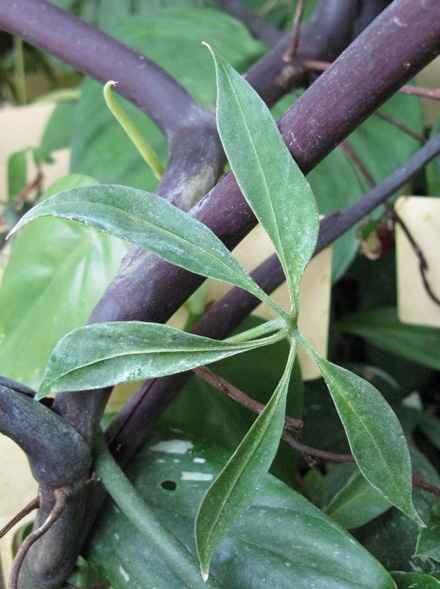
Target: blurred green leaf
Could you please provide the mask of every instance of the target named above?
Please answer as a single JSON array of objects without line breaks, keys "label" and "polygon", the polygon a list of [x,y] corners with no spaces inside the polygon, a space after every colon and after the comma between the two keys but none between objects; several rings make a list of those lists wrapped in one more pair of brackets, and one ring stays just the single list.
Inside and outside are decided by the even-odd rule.
[{"label": "blurred green leaf", "polygon": [[[120,22],[111,32],[117,39],[143,53],[173,76],[197,99],[206,107],[215,101],[215,73],[209,53],[201,45],[203,41],[209,40],[233,66],[243,71],[263,53],[264,47],[254,39],[243,25],[233,18],[217,10],[207,9],[168,7],[152,13],[151,9],[143,10],[147,15],[129,17]],[[102,85],[87,79],[76,111],[75,129],[72,145],[71,170],[92,175],[102,182],[124,184],[152,191],[157,187],[157,181],[122,130],[103,106]],[[121,99],[121,104],[153,147],[162,163],[167,161],[167,147],[165,141],[155,125],[142,113],[127,101]]]},{"label": "blurred green leaf", "polygon": [[[127,249],[123,242],[78,224],[42,218],[23,230],[20,235],[13,238],[11,254],[0,289],[0,338],[1,342],[0,373],[37,389],[40,384],[44,368],[54,346],[63,335],[84,323],[115,273],[120,262]],[[54,184],[45,194],[44,199],[59,190],[95,183],[93,179],[80,176],[70,176]]]},{"label": "blurred green leaf", "polygon": [[126,382],[130,382],[184,372],[191,369],[252,348],[266,345],[284,337],[283,333],[279,332],[267,337],[242,343],[231,343],[207,338],[184,332],[166,325],[136,321],[126,322],[97,323],[76,329],[65,336],[59,341],[48,362],[38,397],[41,398],[52,392],[95,389]]},{"label": "blurred green leaf", "polygon": [[299,285],[303,272],[315,249],[319,225],[317,206],[312,190],[288,150],[272,116],[262,100],[241,75],[236,72],[224,59],[211,49],[215,62],[217,77],[217,124],[221,140],[233,172],[242,192],[260,223],[268,234],[280,259],[287,279],[293,311],[296,316]]},{"label": "blurred green leaf", "polygon": [[98,15],[97,19],[98,19],[97,25],[102,30],[110,33],[115,26],[123,19],[130,15],[132,6],[132,0],[100,0],[97,7]]},{"label": "blurred green leaf", "polygon": [[326,507],[324,511],[341,525],[348,529],[359,527],[389,509],[391,505],[380,493],[373,488],[359,471],[355,471],[342,489],[339,490]]},{"label": "blurred green leaf", "polygon": [[8,180],[8,195],[10,199],[20,194],[27,185],[27,149],[22,150],[14,153],[9,157],[7,166]]},{"label": "blurred green leaf", "polygon": [[224,245],[209,228],[157,195],[125,186],[105,185],[97,185],[77,188],[61,192],[35,206],[21,218],[13,231],[17,231],[29,221],[46,216],[57,217],[81,222],[119,238],[136,244],[151,251],[167,261],[204,276],[227,282],[245,289],[276,309],[276,305],[257,285]]},{"label": "blurred green leaf", "polygon": [[[428,188],[428,196],[440,196],[440,157],[438,156],[430,162],[426,167],[426,177]],[[440,133],[440,117],[438,117],[435,122],[430,133],[430,137],[433,137],[439,133]]]},{"label": "blurred green leaf", "polygon": [[78,0],[50,0],[51,3],[65,10],[70,10],[77,1]]},{"label": "blurred green leaf", "polygon": [[362,337],[375,346],[431,368],[440,370],[440,357],[438,353],[440,346],[440,329],[429,327],[404,324],[399,321],[395,307],[386,307],[358,313],[347,317],[334,323],[333,327],[339,331],[345,331]]},{"label": "blurred green leaf", "polygon": [[397,584],[397,589],[440,589],[440,581],[429,575],[418,573],[411,573],[397,572],[392,575]]},{"label": "blurred green leaf", "polygon": [[[313,586],[324,589],[394,589],[394,584],[388,573],[344,530],[300,495],[268,474],[261,480],[260,491],[249,511],[239,521],[220,545],[212,561],[211,574],[228,589],[266,589],[309,589]],[[195,554],[195,549],[192,537],[193,525],[198,506],[211,480],[217,476],[227,459],[219,448],[199,438],[190,437],[183,433],[170,430],[157,434],[145,444],[128,467],[127,473],[135,486],[166,526]],[[86,557],[96,566],[115,589],[144,589],[149,586],[158,589],[182,589],[181,583],[149,548],[144,539],[111,502],[107,501],[94,528]]]},{"label": "blurred green leaf", "polygon": [[436,504],[427,523],[427,527],[421,530],[418,538],[415,556],[423,556],[431,558],[440,563],[440,504]]},{"label": "blurred green leaf", "polygon": [[55,108],[45,128],[41,143],[41,149],[47,153],[64,148],[70,147],[71,139],[74,132],[74,119],[77,103],[72,101],[66,101],[58,104]]},{"label": "blurred green leaf", "polygon": [[421,430],[430,441],[436,448],[440,450],[440,419],[432,415],[423,414],[421,417],[419,426]]},{"label": "blurred green leaf", "polygon": [[245,513],[252,503],[258,490],[261,479],[266,475],[277,451],[283,429],[287,394],[296,351],[296,341],[293,340],[285,370],[278,385],[271,398],[235,452],[204,496],[198,512],[195,525],[196,544],[203,577],[209,573],[211,559],[219,543],[227,534],[232,525]]},{"label": "blurred green leaf", "polygon": [[[354,532],[356,538],[389,570],[418,572],[431,574],[438,569],[435,562],[427,558],[413,557],[420,528],[410,519],[397,509],[393,508],[371,521]],[[418,477],[440,487],[440,478],[436,470],[423,454],[410,444],[410,448],[413,471]],[[428,520],[432,507],[436,500],[435,496],[415,487],[413,491],[413,502],[422,519]]]}]

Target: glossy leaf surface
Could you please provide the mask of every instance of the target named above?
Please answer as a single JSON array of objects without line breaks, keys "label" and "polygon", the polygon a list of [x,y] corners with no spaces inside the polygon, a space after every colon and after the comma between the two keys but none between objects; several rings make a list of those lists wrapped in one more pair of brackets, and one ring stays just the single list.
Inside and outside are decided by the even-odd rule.
[{"label": "glossy leaf surface", "polygon": [[94,389],[126,382],[130,382],[182,372],[252,348],[261,346],[283,337],[278,334],[242,344],[230,344],[226,341],[218,341],[184,332],[166,325],[132,321],[134,322],[120,322],[98,323],[79,328],[66,335],[57,345],[49,360],[39,394],[39,399],[51,392]]},{"label": "glossy leaf surface", "polygon": [[196,544],[203,576],[208,575],[212,557],[219,542],[224,538],[231,527],[249,508],[257,493],[260,482],[268,471],[277,451],[283,428],[287,393],[296,350],[296,342],[293,341],[284,373],[274,393],[227,464],[209,489],[204,497],[196,519]]},{"label": "glossy leaf surface", "polygon": [[99,185],[64,191],[44,201],[29,211],[14,228],[15,232],[31,220],[47,216],[79,221],[119,238],[136,244],[151,251],[167,261],[199,274],[227,282],[246,289],[259,298],[270,303],[270,299],[256,284],[223,244],[210,229],[157,195],[125,186]]},{"label": "glossy leaf surface", "polygon": [[316,362],[326,383],[344,427],[351,449],[360,470],[372,486],[376,489],[390,502],[419,524],[423,524],[412,503],[411,461],[409,452],[401,425],[391,408],[376,388],[355,374],[324,359],[302,338],[301,343]]},{"label": "glossy leaf surface", "polygon": [[[47,360],[56,343],[68,332],[84,323],[115,273],[127,249],[124,243],[107,235],[81,225],[49,219],[41,219],[28,226],[11,241],[11,253],[0,289],[0,338],[1,342],[0,373],[34,388],[39,387]],[[54,184],[51,190],[56,191],[96,182],[92,179],[81,176],[70,176]]]},{"label": "glossy leaf surface", "polygon": [[334,325],[337,329],[361,336],[374,345],[388,352],[399,355],[407,359],[438,370],[440,369],[440,357],[438,353],[440,346],[440,329],[429,327],[403,324],[398,320],[396,309],[392,307],[388,307],[362,312],[345,318]]},{"label": "glossy leaf surface", "polygon": [[217,117],[219,133],[232,170],[245,197],[257,218],[270,237],[281,261],[287,280],[294,312],[297,313],[297,295],[302,274],[315,249],[318,230],[318,215],[316,202],[311,188],[287,148],[271,114],[261,99],[245,80],[227,63],[213,52],[216,67],[218,92],[217,101]]},{"label": "glossy leaf surface", "polygon": [[[317,589],[394,589],[394,584],[390,576],[374,558],[344,530],[299,494],[268,474],[261,480],[259,492],[250,509],[231,530],[216,552],[212,562],[211,575],[228,589],[293,589],[310,589],[314,584]],[[198,506],[210,482],[220,471],[227,459],[223,451],[203,440],[170,430],[154,436],[138,453],[127,469],[127,475],[164,524],[194,553],[193,526]],[[143,538],[127,520],[121,511],[108,501],[93,531],[87,557],[104,575],[115,589],[144,589],[149,586],[158,589],[182,589],[181,583],[152,551]]]}]

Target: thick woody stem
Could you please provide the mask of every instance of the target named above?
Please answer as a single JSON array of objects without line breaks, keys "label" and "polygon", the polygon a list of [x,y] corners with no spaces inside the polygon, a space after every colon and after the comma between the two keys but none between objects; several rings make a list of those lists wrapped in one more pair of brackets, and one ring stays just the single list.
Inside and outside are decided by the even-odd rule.
[{"label": "thick woody stem", "polygon": [[5,2],[0,9],[0,27],[59,58],[80,71],[104,83],[110,80],[118,81],[116,91],[132,102],[153,119],[170,141],[176,131],[182,127],[182,122],[193,119],[204,112],[195,100],[167,73],[143,55],[133,50],[94,27],[45,0],[15,0],[11,2]]}]

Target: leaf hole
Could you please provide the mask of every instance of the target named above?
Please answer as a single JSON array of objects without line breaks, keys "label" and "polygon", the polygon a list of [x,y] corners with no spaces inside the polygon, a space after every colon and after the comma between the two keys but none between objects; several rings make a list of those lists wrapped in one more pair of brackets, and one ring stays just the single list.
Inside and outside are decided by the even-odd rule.
[{"label": "leaf hole", "polygon": [[166,490],[171,491],[175,491],[177,487],[177,483],[175,481],[171,480],[165,480],[161,482],[161,487]]}]

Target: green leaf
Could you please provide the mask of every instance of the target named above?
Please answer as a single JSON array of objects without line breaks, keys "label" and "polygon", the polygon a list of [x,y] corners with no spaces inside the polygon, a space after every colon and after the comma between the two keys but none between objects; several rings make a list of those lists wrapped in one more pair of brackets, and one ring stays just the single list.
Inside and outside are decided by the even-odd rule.
[{"label": "green leaf", "polygon": [[347,482],[334,496],[325,509],[325,512],[343,526],[348,529],[356,528],[366,523],[389,509],[391,505],[380,493],[373,488],[357,469],[356,469]]},{"label": "green leaf", "polygon": [[153,172],[159,181],[164,173],[164,168],[156,153],[146,138],[139,130],[131,118],[120,105],[112,93],[111,87],[116,85],[117,83],[113,81],[109,81],[104,86],[104,98],[109,109],[115,118],[119,123],[133,143],[142,157]]},{"label": "green leaf", "polygon": [[218,129],[226,154],[239,186],[257,218],[268,234],[274,245],[286,275],[294,314],[298,313],[297,300],[299,285],[303,272],[315,249],[319,224],[317,206],[313,193],[303,174],[293,159],[282,138],[274,119],[262,100],[246,81],[226,62],[212,51],[216,67],[218,91],[217,104],[217,115]]},{"label": "green leaf", "polygon": [[231,458],[205,495],[199,509],[195,525],[196,543],[203,578],[208,578],[211,559],[219,543],[227,534],[232,525],[244,514],[253,502],[262,478],[267,472],[275,456],[283,429],[287,393],[296,351],[296,341],[292,340],[289,356],[284,373],[273,395]]},{"label": "green leaf", "polygon": [[440,581],[431,576],[426,574],[416,573],[395,572],[393,575],[394,580],[397,582],[397,589],[440,589]]},{"label": "green leaf", "polygon": [[[192,589],[202,589],[204,585],[198,574],[197,561],[191,553],[161,521],[132,485],[111,454],[104,439],[104,435],[100,432],[94,442],[94,465],[104,487],[118,506],[151,546],[156,553],[161,556],[167,565],[181,582],[183,586]],[[221,585],[214,581],[206,583],[208,588],[215,589],[220,589]]]},{"label": "green leaf", "polygon": [[24,215],[14,229],[13,234],[30,221],[39,217],[50,216],[79,221],[127,241],[134,243],[153,252],[165,260],[196,273],[230,283],[247,290],[277,310],[277,305],[261,290],[223,244],[209,228],[155,194],[124,186],[99,185],[78,188],[62,192],[42,202]]},{"label": "green leaf", "polygon": [[389,501],[420,525],[424,525],[413,505],[412,496],[411,462],[408,448],[401,425],[391,408],[376,388],[350,371],[335,365],[322,358],[301,335],[301,343],[317,364],[326,383],[344,427],[351,449],[360,470],[369,483]]},{"label": "green leaf", "polygon": [[440,505],[438,504],[434,508],[432,513],[427,523],[427,527],[421,530],[418,538],[415,556],[423,556],[431,558],[440,563]]},{"label": "green leaf", "polygon": [[422,414],[421,417],[419,426],[422,432],[437,449],[440,450],[440,419],[432,415]]},{"label": "green leaf", "polygon": [[[433,561],[427,558],[413,557],[420,528],[416,524],[399,510],[393,508],[356,530],[356,537],[366,549],[370,551],[388,570],[421,572],[429,574],[438,569]],[[438,486],[440,485],[440,479],[433,465],[429,463],[425,456],[410,444],[409,446],[414,473],[420,478]],[[418,513],[426,522],[429,518],[433,505],[436,500],[435,496],[415,487],[413,491],[413,501]]]},{"label": "green leaf", "polygon": [[[226,394],[215,389],[195,374],[181,390],[162,416],[168,425],[209,441],[232,453],[240,443],[255,420],[256,415],[232,399]],[[266,404],[279,382],[284,371],[289,352],[289,343],[285,339],[272,345],[254,349],[210,365],[213,372],[229,381],[256,401]],[[296,481],[296,465],[299,455],[289,444],[281,444],[271,468],[273,474],[288,484],[294,485]],[[290,380],[286,409],[287,414],[296,418],[301,418],[303,396],[302,392],[303,386],[299,366],[296,361]],[[239,327],[239,333],[263,324],[263,320],[254,316],[248,316]]]},{"label": "green leaf", "polygon": [[9,200],[16,196],[26,187],[27,181],[27,148],[14,153],[9,157],[7,166],[8,180],[8,192]]},{"label": "green leaf", "polygon": [[[428,196],[440,196],[440,157],[435,157],[426,167],[426,176],[428,188]],[[431,130],[430,135],[430,139],[436,135],[440,132],[440,115],[436,120]]]},{"label": "green leaf", "polygon": [[[232,17],[215,9],[185,7],[193,0],[180,0],[178,8],[152,0],[142,0],[137,3],[142,14],[124,19],[111,31],[112,36],[150,58],[176,79],[204,106],[209,107],[215,100],[215,74],[209,54],[200,44],[208,38],[237,69],[244,71],[264,53],[265,47],[253,38],[245,26]],[[103,184],[124,184],[155,192],[157,181],[123,131],[115,122],[110,112],[103,108],[102,85],[88,78],[84,85],[76,113],[72,148],[71,169],[97,178]],[[125,100],[119,100],[136,125],[148,139],[163,163],[167,161],[167,144],[160,132],[151,120],[132,104]]]},{"label": "green leaf", "polygon": [[396,310],[393,306],[362,312],[345,318],[335,323],[334,327],[338,330],[354,334],[362,337],[379,348],[436,370],[440,370],[440,357],[438,353],[440,346],[440,329],[429,327],[403,324],[398,319]]},{"label": "green leaf", "polygon": [[78,102],[69,100],[59,103],[54,109],[48,123],[45,128],[43,136],[41,140],[41,148],[43,152],[48,153],[60,149],[70,147],[71,138],[75,131],[75,110]]},{"label": "green leaf", "polygon": [[[113,277],[127,249],[123,242],[84,226],[63,221],[54,221],[50,219],[41,219],[28,226],[11,241],[11,253],[0,288],[0,373],[36,389],[40,386],[44,368],[53,349],[62,336],[86,322],[88,316]],[[94,183],[93,179],[75,175],[60,180],[44,194],[44,198],[62,189]]]},{"label": "green leaf", "polygon": [[183,372],[191,369],[252,348],[266,345],[285,337],[284,331],[278,332],[271,336],[240,344],[232,344],[225,341],[214,340],[184,332],[166,325],[132,321],[134,322],[119,322],[99,323],[79,328],[66,335],[57,345],[49,360],[38,396],[39,399],[52,392],[95,389],[126,382],[131,382]]},{"label": "green leaf", "polygon": [[[394,583],[385,569],[349,534],[298,493],[270,475],[265,475],[260,482],[260,490],[250,509],[233,527],[214,555],[210,573],[227,589],[309,589],[314,586],[319,589],[394,589]],[[210,481],[216,477],[228,458],[222,449],[201,439],[171,429],[156,433],[140,450],[125,470],[132,482],[163,523],[175,534],[188,549],[195,553],[192,532],[197,509]],[[109,499],[102,511],[91,536],[86,557],[101,573],[115,589],[142,589],[154,587],[158,589],[182,589],[181,582],[155,553],[145,539]]]}]

